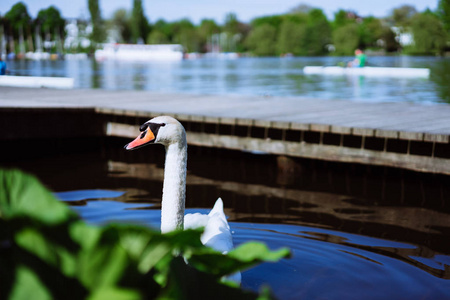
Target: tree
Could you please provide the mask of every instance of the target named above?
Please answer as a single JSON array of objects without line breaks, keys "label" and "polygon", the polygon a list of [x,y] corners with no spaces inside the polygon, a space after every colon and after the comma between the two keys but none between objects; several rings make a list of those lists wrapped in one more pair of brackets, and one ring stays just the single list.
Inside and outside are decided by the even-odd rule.
[{"label": "tree", "polygon": [[201,46],[201,51],[212,51],[212,45],[210,44],[211,40],[213,34],[217,34],[221,31],[220,30],[219,24],[218,26],[215,21],[211,19],[203,19],[200,24],[200,25],[197,30],[200,44]]},{"label": "tree", "polygon": [[20,28],[24,29],[30,26],[31,17],[29,16],[26,5],[22,2],[19,2],[14,5],[11,8],[5,15],[6,20],[12,28],[15,36],[18,36]]},{"label": "tree", "polygon": [[65,21],[61,16],[60,12],[55,6],[51,6],[46,9],[41,9],[38,13],[36,20],[40,27],[41,33],[55,33],[56,30],[58,35],[63,35],[64,31]]},{"label": "tree", "polygon": [[440,0],[438,4],[438,7],[437,14],[443,24],[444,28],[447,32],[449,35],[450,33],[450,0]]},{"label": "tree", "polygon": [[119,9],[114,12],[113,17],[111,21],[113,26],[119,33],[122,40],[122,41],[126,42],[130,42],[131,41],[131,37],[130,18],[128,12],[124,9]]},{"label": "tree", "polygon": [[399,51],[400,45],[396,38],[396,34],[393,32],[391,28],[386,26],[387,27],[383,27],[383,32],[382,30],[381,38],[384,42],[384,49],[389,52]]},{"label": "tree", "polygon": [[296,55],[304,55],[305,49],[305,45],[304,41],[306,40],[307,32],[307,28],[306,24],[300,24],[287,19],[282,23],[278,36],[277,43],[277,52],[281,54],[285,54],[290,53]]},{"label": "tree", "polygon": [[359,43],[358,24],[348,24],[338,28],[333,32],[333,42],[336,49],[336,54],[341,55],[349,55],[353,54],[353,51],[358,47]]},{"label": "tree", "polygon": [[104,28],[103,19],[102,21],[98,0],[88,0],[88,4],[89,10],[91,16],[91,20],[93,28],[91,35],[91,40],[95,43],[100,43],[104,41],[106,37],[106,33]]},{"label": "tree", "polygon": [[225,39],[223,39],[224,45],[221,47],[226,51],[231,51],[233,52],[238,51],[242,51],[243,49],[242,41],[246,38],[250,30],[249,26],[239,21],[235,13],[226,14],[225,23],[223,27],[224,35]]},{"label": "tree", "polygon": [[403,5],[399,7],[394,9],[393,8],[390,18],[393,21],[394,25],[402,27],[409,27],[411,24],[412,17],[417,14],[417,11],[415,7],[410,5]]},{"label": "tree", "polygon": [[174,33],[174,27],[173,23],[169,23],[162,19],[159,19],[152,27],[152,31],[159,31],[166,36],[167,40],[170,41],[173,39]]},{"label": "tree", "polygon": [[321,9],[312,9],[308,12],[307,23],[307,28],[305,44],[306,48],[306,55],[321,55],[326,53],[325,46],[331,42],[331,27],[325,15]]},{"label": "tree", "polygon": [[133,0],[133,6],[131,22],[131,37],[133,42],[144,42],[148,34],[149,30],[149,23],[147,19],[144,14],[144,10],[142,4],[142,0]]},{"label": "tree", "polygon": [[414,40],[413,52],[420,54],[429,54],[442,53],[445,47],[447,39],[447,35],[442,23],[440,21],[436,15],[429,13],[422,13],[414,16],[411,21],[411,27]]},{"label": "tree", "polygon": [[225,18],[225,23],[223,27],[224,31],[230,33],[230,34],[234,34],[239,33],[239,22],[235,13],[228,13]]},{"label": "tree", "polygon": [[359,29],[360,43],[359,47],[363,48],[372,47],[377,47],[377,41],[382,39],[385,29],[382,25],[381,21],[376,18],[371,16],[371,17],[364,18],[358,29]]},{"label": "tree", "polygon": [[200,36],[206,40],[208,38],[213,34],[219,33],[220,32],[220,28],[218,24],[212,19],[203,19],[201,22],[199,27],[198,28],[198,32]]},{"label": "tree", "polygon": [[356,23],[356,14],[352,12],[346,11],[341,9],[335,13],[334,16],[334,20],[332,24],[333,25],[333,29],[338,29],[336,28],[342,27],[349,24],[353,24]]},{"label": "tree", "polygon": [[254,29],[265,24],[271,25],[273,27],[278,31],[285,17],[286,16],[279,15],[275,15],[273,16],[267,16],[256,18],[251,21],[251,27]]},{"label": "tree", "polygon": [[183,46],[186,51],[191,52],[198,52],[200,49],[199,43],[199,39],[197,33],[193,24],[189,19],[183,19],[172,24],[173,36],[172,41]]},{"label": "tree", "polygon": [[147,37],[146,43],[149,44],[166,44],[170,43],[170,41],[166,35],[161,31],[157,29],[153,29],[149,34]]},{"label": "tree", "polygon": [[266,24],[257,27],[252,30],[249,34],[247,38],[246,43],[248,47],[252,53],[258,56],[271,56],[275,55],[276,51],[276,29],[272,25]]}]

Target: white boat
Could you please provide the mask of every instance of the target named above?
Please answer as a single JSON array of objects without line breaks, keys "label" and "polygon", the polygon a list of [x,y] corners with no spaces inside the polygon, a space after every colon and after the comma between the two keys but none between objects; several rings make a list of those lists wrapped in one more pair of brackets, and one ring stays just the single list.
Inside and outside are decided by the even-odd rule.
[{"label": "white boat", "polygon": [[51,54],[47,52],[37,51],[35,52],[28,52],[25,54],[25,58],[27,59],[34,60],[49,60],[51,56]]},{"label": "white boat", "polygon": [[0,86],[24,87],[33,88],[48,88],[71,89],[74,87],[74,78],[60,77],[48,77],[26,76],[18,76],[2,75],[0,78]]},{"label": "white boat", "polygon": [[311,75],[351,75],[362,76],[385,77],[420,77],[429,78],[430,70],[426,68],[405,68],[383,67],[373,67],[351,68],[347,68],[336,66],[306,66],[303,70],[304,74]]},{"label": "white boat", "polygon": [[95,50],[95,59],[100,61],[105,60],[141,61],[179,61],[183,59],[183,47],[178,44],[169,44],[147,45],[121,44],[105,44],[102,49]]},{"label": "white boat", "polygon": [[85,53],[68,53],[64,55],[64,59],[67,60],[84,60],[88,59],[88,55]]},{"label": "white boat", "polygon": [[209,53],[205,53],[204,57],[206,58],[221,59],[231,59],[229,60],[237,59],[239,58],[239,54],[235,52],[207,52]]}]

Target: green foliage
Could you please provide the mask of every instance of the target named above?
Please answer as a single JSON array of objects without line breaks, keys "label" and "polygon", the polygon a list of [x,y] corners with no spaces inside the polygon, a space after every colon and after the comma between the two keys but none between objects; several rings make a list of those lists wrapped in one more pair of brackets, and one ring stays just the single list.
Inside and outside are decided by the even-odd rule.
[{"label": "green foliage", "polygon": [[188,52],[196,52],[200,51],[199,38],[197,34],[197,31],[193,28],[188,28],[184,27],[186,28],[182,28],[175,34],[174,38],[174,42],[183,45],[184,49]]},{"label": "green foliage", "polygon": [[417,54],[434,54],[443,52],[446,44],[447,39],[447,35],[443,25],[435,15],[426,13],[422,13],[414,16],[411,21],[411,26],[412,32],[414,39],[414,45],[412,49],[410,49],[411,52]]},{"label": "green foliage", "polygon": [[110,23],[118,31],[120,35],[120,38],[119,42],[131,42],[131,33],[130,16],[126,10],[124,9],[119,9],[114,12],[113,17]]},{"label": "green foliage", "polygon": [[278,53],[284,54],[289,53],[296,55],[304,55],[305,43],[307,32],[307,28],[306,24],[298,24],[288,20],[285,20],[282,24],[278,35],[278,39],[276,44]]},{"label": "green foliage", "polygon": [[106,31],[105,33],[104,23],[101,16],[101,13],[99,5],[98,0],[88,0],[88,6],[91,17],[91,21],[93,26],[93,30],[91,34],[91,40],[95,43],[100,43],[104,41],[106,37]]},{"label": "green foliage", "polygon": [[272,25],[268,24],[264,24],[257,27],[252,30],[247,38],[246,43],[248,47],[252,52],[254,54],[258,56],[272,56],[276,54],[276,41],[277,35],[276,29]]},{"label": "green foliage", "polygon": [[217,34],[220,33],[220,28],[214,20],[210,19],[203,19],[200,24],[200,25],[197,30],[197,35],[198,35],[200,51],[203,52],[211,51],[211,49],[207,49],[207,45],[210,41],[213,34]]},{"label": "green foliage", "polygon": [[412,18],[417,14],[417,11],[414,6],[408,5],[403,5],[399,7],[394,9],[393,8],[390,18],[395,26],[405,27],[405,28],[410,26]]},{"label": "green foliage", "polygon": [[383,34],[385,30],[380,20],[374,17],[368,17],[363,20],[359,27],[360,45],[358,45],[362,48],[376,47],[377,41],[383,38]]},{"label": "green foliage", "polygon": [[147,41],[146,39],[147,44],[168,44],[169,42],[168,37],[161,31],[157,29],[155,29],[151,31],[151,32],[147,37]]},{"label": "green foliage", "polygon": [[185,18],[171,24],[171,28],[172,32],[172,40],[174,43],[181,44],[189,52],[195,52],[199,51],[200,46],[199,45],[199,38],[197,32],[194,25],[190,20]]},{"label": "green foliage", "polygon": [[[289,250],[283,249],[273,252],[268,250],[266,246],[258,243],[248,243],[236,248],[226,256],[200,244],[201,232],[196,230],[178,231],[163,235],[144,227],[112,224],[102,227],[89,226],[64,204],[60,202],[33,177],[15,170],[11,171],[0,170],[0,238],[1,245],[0,299],[7,299],[156,299],[256,299],[258,296],[221,282],[221,277],[264,261],[276,261],[289,255]],[[271,296],[266,292],[258,299],[267,299]]]},{"label": "green foliage", "polygon": [[51,6],[46,9],[43,9],[39,11],[36,19],[39,24],[41,25],[40,30],[41,28],[41,33],[44,34],[48,32],[55,33],[56,29],[60,32],[64,32],[65,21],[61,16],[60,12],[56,7],[52,6]]},{"label": "green foliage", "polygon": [[[203,52],[212,50],[212,43],[222,51],[250,52],[255,55],[267,56],[289,53],[296,55],[327,55],[327,45],[333,44],[337,55],[350,55],[357,48],[383,48],[387,51],[398,51],[400,47],[393,32],[390,28],[395,25],[399,33],[410,33],[415,29],[419,44],[405,48],[403,53],[416,54],[434,54],[448,51],[450,32],[450,0],[439,0],[437,12],[418,13],[413,5],[403,5],[392,9],[388,18],[361,17],[351,11],[341,9],[334,14],[334,19],[330,22],[322,10],[302,3],[285,14],[257,17],[248,24],[240,22],[234,13],[227,13],[223,25],[216,24],[213,20],[204,19],[198,26],[186,19],[170,22],[160,20],[151,25],[145,16],[142,0],[133,0],[133,9],[129,12],[123,9],[117,10],[106,25],[102,19],[98,0],[87,0],[93,29],[90,37],[93,49],[100,43],[106,41],[106,28],[113,28],[118,31],[117,42],[144,42],[152,44],[158,43],[181,43],[187,51]],[[17,2],[5,15],[2,22],[7,32],[12,32],[17,41],[20,27],[25,35],[32,36],[34,32],[33,23],[23,2]],[[40,23],[42,33],[53,32],[56,28],[60,27],[60,35],[64,35],[64,21],[56,7],[52,6],[40,11],[35,23]],[[430,17],[426,20],[418,21],[423,14],[437,17],[438,23]],[[445,31],[446,45],[442,46],[443,41],[442,27]],[[31,50],[33,38],[29,38],[29,47]],[[350,35],[348,40],[344,39],[346,31]],[[417,23],[422,23],[425,27],[419,28]],[[263,37],[259,43],[257,36]],[[431,21],[435,26],[428,26]],[[356,27],[357,36],[353,33]],[[264,32],[269,35],[264,38]]]},{"label": "green foliage", "polygon": [[384,42],[384,49],[389,52],[399,51],[397,50],[401,47],[400,46],[399,42],[396,40],[396,36],[394,32],[388,27],[383,27],[383,32],[382,30],[381,38]]},{"label": "green foliage", "polygon": [[305,53],[307,55],[322,55],[326,53],[325,46],[331,42],[331,27],[325,15],[322,10],[318,9],[311,9],[308,14],[307,23],[307,32],[306,39],[304,42],[306,46]]},{"label": "green foliage", "polygon": [[444,27],[448,34],[450,34],[450,0],[439,0],[437,14],[441,21]]},{"label": "green foliage", "polygon": [[172,40],[172,39],[174,35],[174,23],[169,23],[164,20],[158,20],[152,27],[152,31],[155,30],[157,30],[164,34],[167,38],[168,40]]},{"label": "green foliage", "polygon": [[284,16],[283,17],[283,22],[286,21],[290,21],[297,24],[301,25],[302,24],[307,24],[308,20],[308,15],[303,13],[298,13],[294,14],[288,14]]},{"label": "green foliage", "polygon": [[213,34],[221,33],[220,32],[220,28],[218,24],[212,19],[203,19],[200,24],[199,29],[198,27],[198,32],[201,37],[206,40],[208,38]]},{"label": "green foliage", "polygon": [[272,16],[267,16],[256,18],[251,21],[251,25],[254,30],[258,27],[265,25],[269,25],[273,27],[277,32],[280,27],[284,19],[284,16],[280,15],[276,15]]},{"label": "green foliage", "polygon": [[337,11],[334,15],[333,28],[335,29],[345,26],[349,24],[353,24],[355,23],[355,19],[349,17],[349,13],[347,11],[340,9],[342,10]]},{"label": "green foliage", "polygon": [[16,35],[18,34],[19,28],[25,29],[26,28],[30,25],[31,18],[28,13],[26,5],[22,2],[19,2],[14,5],[11,8],[5,15],[5,18],[7,22],[9,22],[14,30]]},{"label": "green foliage", "polygon": [[336,48],[336,55],[352,55],[354,51],[359,45],[359,39],[358,28],[357,24],[348,24],[338,28],[333,32],[333,41]]},{"label": "green foliage", "polygon": [[149,24],[147,19],[144,14],[144,10],[142,4],[142,0],[134,0],[133,3],[132,16],[130,22],[131,32],[131,36],[132,42],[136,43],[136,42],[140,41],[145,42],[145,38],[146,38],[149,32]]},{"label": "green foliage", "polygon": [[225,23],[223,27],[224,31],[231,34],[235,34],[239,33],[239,22],[237,18],[236,14],[232,13],[228,13],[225,18]]},{"label": "green foliage", "polygon": [[[325,15],[322,10],[308,7],[300,7],[293,13],[281,16],[271,16],[254,19],[252,22],[252,29],[247,40],[247,45],[253,54],[263,56],[279,54],[291,53],[295,55],[319,55],[326,54],[325,45],[331,42],[331,27]],[[262,39],[259,46],[258,40],[260,36]]]}]

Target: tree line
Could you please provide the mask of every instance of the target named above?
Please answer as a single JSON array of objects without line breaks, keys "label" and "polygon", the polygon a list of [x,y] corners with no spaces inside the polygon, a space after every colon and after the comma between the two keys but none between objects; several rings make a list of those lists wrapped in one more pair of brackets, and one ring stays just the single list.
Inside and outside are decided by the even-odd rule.
[{"label": "tree line", "polygon": [[[338,55],[351,55],[356,48],[385,52],[400,52],[408,54],[420,54],[429,55],[442,54],[450,49],[450,0],[439,0],[437,11],[427,10],[420,12],[410,5],[405,5],[392,9],[387,17],[359,16],[356,12],[340,10],[335,13],[333,19],[329,20],[322,9],[301,4],[285,14],[257,17],[249,23],[241,22],[235,14],[231,13],[227,15],[223,24],[218,24],[214,19],[203,19],[199,24],[195,24],[188,19],[183,19],[172,22],[168,22],[162,19],[152,23],[146,18],[142,0],[133,0],[133,10],[118,9],[109,20],[102,17],[98,0],[88,0],[90,20],[85,21],[93,26],[88,38],[92,41],[91,50],[95,49],[96,45],[105,42],[112,35],[117,42],[127,43],[165,44],[166,43],[181,44],[187,52],[197,52],[228,51],[244,53],[259,56],[272,56],[285,55],[308,56],[333,54]],[[36,18],[32,20],[24,3],[18,1],[0,20],[5,34],[18,40],[20,36],[27,36],[27,43],[31,45],[36,34],[49,38],[59,37],[63,40],[66,34],[64,30],[65,21],[60,12],[55,6],[40,10]],[[410,38],[410,42],[402,43],[401,37]]]}]

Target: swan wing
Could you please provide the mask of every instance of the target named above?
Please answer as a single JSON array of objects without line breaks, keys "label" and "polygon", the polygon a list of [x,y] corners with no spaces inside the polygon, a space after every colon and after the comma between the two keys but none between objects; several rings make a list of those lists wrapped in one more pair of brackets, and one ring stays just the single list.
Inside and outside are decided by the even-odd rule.
[{"label": "swan wing", "polygon": [[192,214],[186,214],[184,218],[184,229],[194,229],[204,227],[206,227],[207,224],[209,219],[209,215],[198,213],[194,213]]},{"label": "swan wing", "polygon": [[184,228],[186,229],[205,228],[201,238],[203,244],[212,248],[222,253],[226,253],[233,248],[232,236],[231,235],[230,228],[223,210],[223,202],[221,198],[218,198],[213,208],[208,215],[199,213],[187,214],[184,218]]},{"label": "swan wing", "polygon": [[[201,237],[201,242],[205,245],[214,249],[224,254],[228,253],[233,247],[232,237],[230,228],[223,210],[223,202],[221,198],[218,198],[213,208],[208,215],[199,213],[189,214],[185,215],[184,224],[185,229],[191,229],[203,227],[204,231]],[[237,272],[224,277],[224,279],[232,281],[241,284],[241,272]]]},{"label": "swan wing", "polygon": [[226,219],[223,208],[223,200],[219,197],[216,201],[212,209],[208,215],[211,216],[216,214],[223,215],[226,221]]},{"label": "swan wing", "polygon": [[[223,202],[221,198],[218,198],[213,208],[209,214],[208,213],[209,218],[203,234],[201,238],[202,243],[224,254],[228,253],[228,252],[234,248],[233,244],[231,231],[225,215],[223,209]],[[232,281],[240,285],[241,283],[241,272],[237,272],[232,274],[228,275],[223,278],[225,280]]]},{"label": "swan wing", "polygon": [[226,253],[232,249],[233,247],[232,237],[229,225],[226,219],[223,209],[223,202],[220,197],[216,202],[212,210],[208,215],[208,220],[201,238],[202,243],[222,253]]}]

